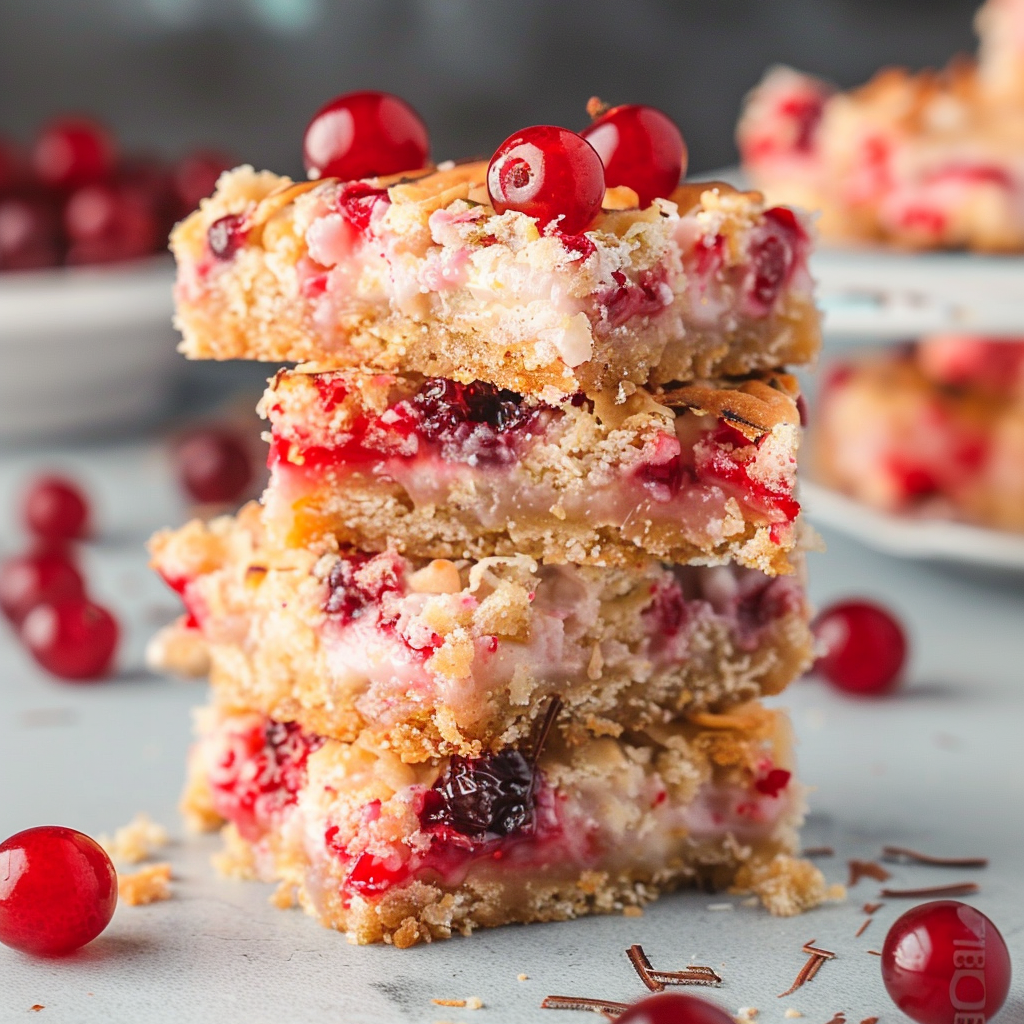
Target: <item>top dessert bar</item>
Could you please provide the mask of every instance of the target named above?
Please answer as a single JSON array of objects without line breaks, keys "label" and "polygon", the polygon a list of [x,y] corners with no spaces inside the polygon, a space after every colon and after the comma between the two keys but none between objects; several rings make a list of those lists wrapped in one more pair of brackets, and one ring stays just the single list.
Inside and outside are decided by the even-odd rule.
[{"label": "top dessert bar", "polygon": [[794,203],[823,211],[819,226],[824,238],[846,241],[879,241],[910,248],[966,248],[988,252],[1024,251],[1024,4],[1019,0],[989,0],[975,19],[982,41],[977,63],[957,57],[945,70],[911,73],[899,68],[884,69],[865,85],[847,93],[836,93],[825,83],[787,68],[773,68],[749,96],[736,134],[744,165],[753,183],[776,202]]},{"label": "top dessert bar", "polygon": [[177,319],[184,353],[193,358],[310,362],[322,370],[363,366],[495,384],[525,394],[548,396],[746,373],[812,361],[821,340],[807,261],[810,242],[806,221],[786,207],[767,208],[759,193],[743,193],[721,184],[689,184],[639,210],[631,189],[608,189],[604,209],[583,234],[567,235],[518,211],[494,212],[485,185],[486,163],[441,166],[420,176],[344,182],[332,178],[298,183],[244,166],[222,176],[215,194],[174,230],[171,243],[178,262]]}]

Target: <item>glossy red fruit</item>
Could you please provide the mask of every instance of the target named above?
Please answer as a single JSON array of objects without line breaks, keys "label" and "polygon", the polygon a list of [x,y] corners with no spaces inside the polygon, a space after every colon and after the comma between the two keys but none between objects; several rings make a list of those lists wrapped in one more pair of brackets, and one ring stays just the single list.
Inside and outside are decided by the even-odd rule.
[{"label": "glossy red fruit", "polygon": [[22,952],[49,956],[66,954],[93,940],[104,930],[113,915],[117,900],[117,877],[109,857],[95,841],[81,832],[61,826],[40,826],[19,832],[0,844],[0,942]]},{"label": "glossy red fruit", "polygon": [[600,209],[605,190],[605,174],[601,159],[589,143],[573,132],[554,126],[536,126],[521,130],[505,140],[492,157],[487,171],[487,188],[493,206],[498,213],[513,210],[536,218],[542,228],[554,222],[564,234],[575,235],[588,227]]},{"label": "glossy red fruit", "polygon": [[817,617],[813,626],[816,639],[825,652],[815,664],[815,671],[841,690],[858,695],[876,695],[888,692],[896,686],[907,657],[908,643],[903,627],[887,609],[867,601],[849,601],[830,606]]},{"label": "glossy red fruit", "polygon": [[201,200],[212,195],[218,179],[222,173],[235,165],[235,161],[230,157],[222,153],[210,150],[198,150],[189,154],[178,162],[173,171],[173,185],[180,217],[197,208]]},{"label": "glossy red fruit", "polygon": [[92,119],[81,117],[64,117],[50,122],[37,137],[31,153],[32,166],[38,179],[49,187],[66,190],[109,178],[113,174],[116,164],[116,145],[113,137],[106,128]]},{"label": "glossy red fruit", "polygon": [[342,95],[325,104],[313,117],[306,129],[303,142],[304,162],[310,178],[334,177],[346,180],[393,174],[426,166],[429,154],[429,139],[426,127],[414,108],[398,97],[385,92],[361,91]]},{"label": "glossy red fruit", "polygon": [[27,613],[20,627],[21,639],[39,664],[52,674],[66,680],[92,680],[109,674],[119,636],[118,622],[107,610],[84,597],[71,597],[59,601],[39,603]]},{"label": "glossy red fruit", "polygon": [[65,208],[65,227],[69,240],[68,263],[81,265],[115,262],[141,258],[155,251],[161,239],[161,218],[159,210],[145,190],[122,183],[112,182],[86,185],[72,193]]},{"label": "glossy red fruit", "polygon": [[195,501],[213,503],[233,502],[241,498],[253,480],[254,474],[251,457],[243,440],[232,431],[221,428],[204,428],[186,437],[177,450],[176,459],[179,478],[184,489]]},{"label": "glossy red fruit", "polygon": [[19,146],[10,140],[0,136],[0,195],[21,186],[26,183],[27,169],[27,161]]},{"label": "glossy red fruit", "polygon": [[0,271],[33,270],[56,266],[63,261],[64,247],[59,208],[51,197],[40,191],[20,190],[0,197]]},{"label": "glossy red fruit", "polygon": [[60,476],[43,476],[34,481],[25,496],[23,507],[23,519],[28,530],[39,537],[50,540],[72,540],[87,536],[89,524],[89,506],[86,498],[74,482]]},{"label": "glossy red fruit", "polygon": [[44,602],[55,602],[81,597],[84,593],[84,582],[79,572],[66,556],[57,552],[44,551],[9,558],[0,565],[0,609],[15,625],[20,624],[31,609]]},{"label": "glossy red fruit", "polygon": [[705,999],[685,993],[665,992],[647,997],[630,1006],[617,1020],[619,1024],[735,1024],[732,1016],[718,1006]]},{"label": "glossy red fruit", "polygon": [[1011,964],[1006,944],[996,926],[984,914],[961,902],[947,900],[926,903],[912,909],[897,919],[886,936],[881,959],[882,978],[888,993],[902,1012],[920,1024],[972,1024],[990,1021],[1006,1000],[1011,980]]},{"label": "glossy red fruit", "polygon": [[688,155],[686,146],[680,131],[668,115],[653,107],[642,105],[621,105],[613,108],[600,115],[580,133],[595,149],[603,162],[607,187],[626,186],[637,192],[641,208],[647,207],[656,198],[669,196],[685,173]]}]

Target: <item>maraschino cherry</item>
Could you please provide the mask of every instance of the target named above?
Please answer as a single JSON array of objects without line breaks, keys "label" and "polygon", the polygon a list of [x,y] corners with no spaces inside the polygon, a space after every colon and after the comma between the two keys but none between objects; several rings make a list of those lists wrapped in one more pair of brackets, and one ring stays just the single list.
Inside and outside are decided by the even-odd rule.
[{"label": "maraschino cherry", "polygon": [[429,154],[429,139],[426,127],[414,108],[398,97],[385,92],[361,91],[342,95],[330,101],[315,114],[306,129],[303,142],[304,162],[309,178],[334,177],[347,180],[387,175],[419,169],[426,165]]},{"label": "maraschino cherry", "polygon": [[984,914],[961,902],[947,900],[926,903],[912,909],[897,919],[886,936],[881,959],[882,979],[889,994],[900,1010],[919,1024],[959,1024],[990,1021],[1004,1003],[1010,987],[1011,965],[1006,944],[997,928]]},{"label": "maraschino cherry", "polygon": [[825,652],[815,664],[815,670],[838,688],[849,693],[861,695],[879,695],[890,691],[897,685],[906,659],[908,647],[906,635],[901,625],[889,611],[874,603],[866,601],[850,601],[829,606],[815,619],[814,628],[816,639]]},{"label": "maraschino cherry", "polygon": [[554,126],[534,126],[517,132],[505,140],[492,157],[487,172],[487,188],[493,207],[499,214],[511,210],[536,218],[542,228],[554,222],[564,234],[575,235],[587,228],[599,211],[605,190],[605,172],[599,155],[588,142],[573,132]]},{"label": "maraschino cherry", "polygon": [[88,534],[89,516],[88,501],[78,486],[72,481],[60,476],[48,475],[35,479],[25,496],[23,507],[23,520],[29,531],[40,538],[59,541],[80,539]]},{"label": "maraschino cherry", "polygon": [[30,954],[51,956],[69,953],[91,941],[103,931],[113,915],[118,895],[116,874],[109,857],[95,841],[81,832],[61,826],[40,826],[17,833],[0,844],[0,943]]},{"label": "maraschino cherry", "polygon": [[733,1018],[718,1006],[702,998],[688,994],[664,992],[647,997],[630,1006],[622,1015],[617,1018],[618,1024],[734,1024]]},{"label": "maraschino cherry", "polygon": [[687,148],[679,129],[667,115],[654,107],[631,104],[606,109],[597,101],[592,100],[587,109],[595,115],[593,122],[579,134],[594,147],[603,162],[607,187],[627,186],[637,193],[641,208],[647,207],[656,198],[669,196],[685,173],[687,162]]},{"label": "maraschino cherry", "polygon": [[73,597],[57,601],[39,603],[29,611],[21,624],[20,635],[27,648],[43,668],[61,678],[72,681],[93,680],[109,674],[119,635],[118,621],[107,610],[84,597]]}]

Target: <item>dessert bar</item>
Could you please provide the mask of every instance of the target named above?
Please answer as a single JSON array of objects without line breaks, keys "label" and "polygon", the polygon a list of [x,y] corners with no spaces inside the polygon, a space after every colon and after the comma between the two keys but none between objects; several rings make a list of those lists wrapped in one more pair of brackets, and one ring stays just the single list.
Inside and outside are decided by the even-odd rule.
[{"label": "dessert bar", "polygon": [[325,369],[359,366],[490,383],[522,393],[559,397],[629,385],[742,374],[813,360],[819,344],[819,321],[806,262],[810,244],[806,224],[788,208],[766,208],[759,195],[720,185],[686,185],[644,209],[606,209],[583,234],[566,235],[553,226],[540,233],[535,218],[511,209],[499,216],[489,204],[483,162],[436,169],[420,177],[343,182],[331,178],[301,183],[244,167],[222,176],[216,194],[176,228],[171,243],[178,262],[177,322],[184,335],[182,350],[192,358],[310,361]]},{"label": "dessert bar", "polygon": [[271,483],[264,496],[267,543],[282,547],[322,546],[328,538],[378,551],[388,547],[414,556],[475,558],[519,553],[553,562],[602,565],[637,564],[647,555],[680,563],[721,564],[731,560],[772,573],[793,571],[790,555],[797,541],[796,454],[800,434],[796,380],[784,374],[676,386],[654,394],[640,388],[618,405],[605,395],[550,403],[478,382],[465,385],[450,380],[353,371],[313,374],[281,370],[264,397],[260,409],[270,422]]},{"label": "dessert bar", "polygon": [[231,714],[214,707],[201,712],[183,809],[195,826],[211,829],[226,820],[227,848],[218,865],[231,876],[281,882],[275,902],[284,907],[296,902],[325,925],[344,931],[354,943],[385,941],[402,947],[504,923],[560,920],[645,904],[660,892],[681,886],[759,888],[773,913],[793,915],[827,897],[822,875],[811,865],[792,857],[803,812],[803,790],[791,775],[789,725],[784,715],[751,703],[724,715],[697,714],[687,721],[618,738],[594,738],[569,749],[560,744],[557,728],[545,739],[542,728],[526,743],[473,758],[456,756],[411,766],[380,745],[338,742],[252,712]]},{"label": "dessert bar", "polygon": [[150,659],[159,667],[210,671],[216,701],[228,707],[252,709],[344,741],[368,734],[409,761],[449,752],[470,755],[517,739],[530,730],[548,698],[558,695],[566,707],[559,724],[575,739],[590,731],[609,733],[666,721],[682,711],[721,707],[780,690],[808,666],[812,656],[806,601],[797,575],[773,577],[742,567],[665,566],[651,559],[632,568],[541,564],[521,554],[479,560],[411,559],[390,551],[374,555],[354,551],[270,550],[262,546],[259,508],[251,505],[239,515],[156,535],[152,543],[153,565],[182,596],[188,613],[153,642]]}]

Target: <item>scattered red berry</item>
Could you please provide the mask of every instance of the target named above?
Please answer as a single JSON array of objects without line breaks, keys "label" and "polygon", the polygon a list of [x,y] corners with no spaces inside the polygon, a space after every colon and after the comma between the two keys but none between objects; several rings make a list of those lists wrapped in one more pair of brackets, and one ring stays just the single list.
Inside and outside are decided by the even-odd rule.
[{"label": "scattered red berry", "polygon": [[222,153],[205,150],[200,150],[189,154],[177,163],[173,172],[173,185],[180,214],[185,215],[198,207],[200,201],[213,193],[217,180],[222,173],[234,166],[235,161]]},{"label": "scattered red berry", "polygon": [[234,432],[220,428],[206,428],[193,433],[182,442],[177,451],[177,467],[182,486],[193,499],[200,502],[221,503],[234,501],[241,498],[252,481],[254,474],[251,458],[246,445]]},{"label": "scattered red berry", "polygon": [[888,993],[902,1012],[920,1024],[958,1024],[989,1021],[996,1015],[1008,995],[1011,977],[1011,964],[1006,944],[997,928],[984,914],[961,902],[947,900],[926,903],[912,909],[897,919],[886,936],[881,959],[882,978]]},{"label": "scattered red berry", "polygon": [[64,245],[62,237],[59,210],[50,197],[38,192],[22,191],[0,197],[0,271],[27,270],[40,269],[58,264],[63,257]]},{"label": "scattered red berry", "polygon": [[106,610],[83,596],[38,604],[27,613],[20,627],[21,639],[40,665],[54,675],[67,680],[89,680],[109,674],[119,635],[118,621]]},{"label": "scattered red berry", "polygon": [[903,628],[890,612],[876,604],[864,601],[851,601],[833,605],[823,611],[815,620],[814,629],[816,638],[825,651],[815,664],[815,670],[839,689],[859,695],[878,695],[892,690],[897,684],[907,656],[908,644]]},{"label": "scattered red berry", "polygon": [[0,136],[0,194],[7,192],[25,183],[27,173],[26,162],[20,148],[10,140]]},{"label": "scattered red berry", "polygon": [[679,129],[667,115],[653,107],[641,105],[621,105],[602,113],[580,133],[594,148],[603,162],[606,183],[609,187],[626,186],[637,192],[641,208],[647,207],[656,197],[668,197],[677,186],[686,169],[688,151]]},{"label": "scattered red berry", "polygon": [[702,998],[688,994],[664,992],[640,1000],[628,1008],[617,1020],[621,1024],[734,1024],[733,1018],[718,1006]]},{"label": "scattered red berry", "polygon": [[113,174],[116,162],[116,146],[113,138],[106,128],[93,120],[82,117],[67,117],[54,120],[41,131],[31,152],[32,167],[40,181],[50,187],[67,190],[108,178]]},{"label": "scattered red berry", "polygon": [[26,527],[36,536],[50,540],[70,540],[82,538],[87,534],[89,522],[89,505],[81,491],[72,481],[56,476],[46,476],[36,479],[24,498],[23,516]]},{"label": "scattered red berry", "polygon": [[487,188],[493,206],[498,213],[514,210],[536,218],[542,228],[555,221],[562,232],[573,236],[587,228],[600,209],[605,190],[605,172],[599,155],[589,143],[573,132],[555,126],[535,126],[518,131],[504,141],[491,159],[487,174]]},{"label": "scattered red berry", "polygon": [[109,857],[95,841],[77,830],[59,826],[40,826],[19,832],[0,844],[0,942],[20,951],[38,955],[59,955],[71,952],[96,938],[109,923],[117,903],[117,877]]},{"label": "scattered red berry", "polygon": [[429,156],[429,139],[427,129],[416,111],[399,97],[384,92],[360,91],[336,97],[318,111],[307,126],[303,140],[304,162],[310,178],[334,177],[346,180],[388,175],[425,166]]},{"label": "scattered red berry", "polygon": [[21,623],[25,617],[35,606],[44,602],[55,602],[81,597],[84,593],[84,584],[80,573],[64,554],[45,551],[9,558],[0,567],[0,610],[16,625]]}]

